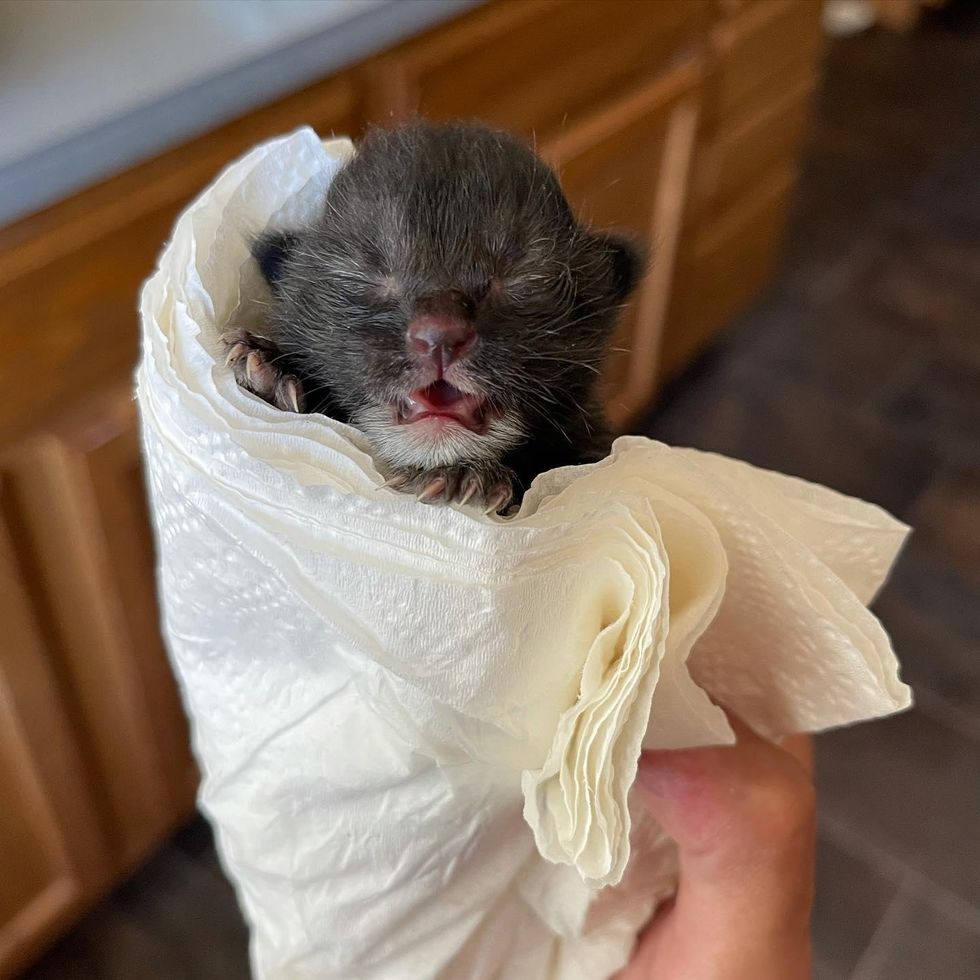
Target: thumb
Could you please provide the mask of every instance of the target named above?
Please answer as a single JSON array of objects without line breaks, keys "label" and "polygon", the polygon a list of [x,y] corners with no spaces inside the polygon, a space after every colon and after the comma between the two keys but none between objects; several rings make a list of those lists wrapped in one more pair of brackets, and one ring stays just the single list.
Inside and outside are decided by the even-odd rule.
[{"label": "thumb", "polygon": [[638,960],[669,955],[673,966],[661,975],[731,980],[775,978],[786,980],[809,977],[809,917],[812,900],[815,811],[813,787],[805,756],[796,745],[789,752],[760,738],[735,721],[738,740],[735,746],[643,753],[636,787],[651,813],[679,845],[680,884],[673,908],[651,926],[638,953]]}]

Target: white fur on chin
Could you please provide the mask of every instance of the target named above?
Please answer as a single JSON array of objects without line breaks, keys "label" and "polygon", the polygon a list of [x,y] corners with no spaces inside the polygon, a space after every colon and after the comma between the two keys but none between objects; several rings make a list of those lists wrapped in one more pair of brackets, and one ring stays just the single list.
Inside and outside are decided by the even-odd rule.
[{"label": "white fur on chin", "polygon": [[440,432],[423,422],[403,424],[393,422],[390,409],[378,406],[360,412],[350,421],[369,438],[381,458],[393,467],[425,470],[462,463],[498,459],[525,438],[526,433],[519,421],[508,414],[493,419],[484,433],[476,433],[458,424],[443,425]]}]

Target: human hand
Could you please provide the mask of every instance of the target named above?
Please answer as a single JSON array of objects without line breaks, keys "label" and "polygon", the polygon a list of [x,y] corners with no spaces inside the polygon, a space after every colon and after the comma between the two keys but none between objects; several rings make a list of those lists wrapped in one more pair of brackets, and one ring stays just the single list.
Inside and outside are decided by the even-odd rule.
[{"label": "human hand", "polygon": [[809,738],[795,737],[776,747],[733,720],[738,742],[733,746],[643,753],[636,787],[651,813],[678,844],[680,865],[678,894],[671,904],[660,910],[640,938],[634,957],[616,980],[808,980],[810,976],[810,920],[814,872],[815,806]]}]

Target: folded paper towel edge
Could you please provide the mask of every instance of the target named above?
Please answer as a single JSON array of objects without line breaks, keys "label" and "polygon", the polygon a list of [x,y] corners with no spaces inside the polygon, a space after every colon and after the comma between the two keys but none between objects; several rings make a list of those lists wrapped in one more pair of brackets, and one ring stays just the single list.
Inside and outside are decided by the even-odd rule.
[{"label": "folded paper towel edge", "polygon": [[[896,530],[899,526],[903,529],[902,538],[904,541],[909,529],[898,521],[893,517],[872,504],[868,504],[863,501],[857,501],[856,498],[847,497],[834,491],[829,490],[829,488],[820,488],[821,491],[825,491],[830,494],[833,494],[840,499],[855,502],[864,508],[873,509],[886,518],[896,526]],[[226,178],[228,173],[236,167],[241,168],[243,163],[246,158],[243,158],[229,165],[222,173],[218,180]],[[290,137],[284,136],[265,144],[260,148],[256,148],[251,152],[257,153],[261,150],[269,147],[276,142],[281,143],[287,142]],[[902,710],[903,707],[907,707],[911,702],[911,693],[907,686],[903,685],[904,690],[906,694],[906,699],[904,704],[898,704],[893,710]],[[302,127],[294,132],[291,136],[311,134],[315,137],[312,130],[308,127]],[[332,143],[340,145],[349,145],[349,141],[341,139],[339,140],[320,141],[324,147]],[[608,880],[598,879],[593,883],[598,885],[603,884],[612,884],[620,879],[613,877]],[[796,480],[796,478],[790,477],[786,477],[782,474],[776,474],[772,471],[761,470],[765,473],[788,480]],[[162,270],[158,266],[157,270],[148,282],[153,280],[156,276],[160,274]],[[804,483],[806,481],[795,481],[805,487],[812,487],[812,485]],[[631,763],[632,770],[635,774],[636,758]],[[145,319],[151,311],[145,309],[144,315]],[[636,439],[637,442],[649,442],[646,440]],[[184,213],[186,214],[194,205],[192,204]],[[637,760],[639,756],[639,748],[637,748],[636,756]],[[812,496],[814,494],[810,491],[806,491],[808,495]],[[700,452],[697,450],[690,450],[690,452]],[[623,440],[617,440],[617,445],[622,441]],[[684,452],[685,450],[678,449],[679,452]],[[624,437],[628,441],[631,437]],[[727,457],[718,457],[722,459],[727,459]],[[753,470],[758,468],[751,467]],[[750,464],[744,464],[746,467]],[[482,521],[479,523],[487,523]],[[673,448],[671,447],[663,447],[666,448]],[[518,517],[522,516],[519,513]],[[147,369],[149,372],[149,365]],[[465,515],[468,517],[471,515]]]}]

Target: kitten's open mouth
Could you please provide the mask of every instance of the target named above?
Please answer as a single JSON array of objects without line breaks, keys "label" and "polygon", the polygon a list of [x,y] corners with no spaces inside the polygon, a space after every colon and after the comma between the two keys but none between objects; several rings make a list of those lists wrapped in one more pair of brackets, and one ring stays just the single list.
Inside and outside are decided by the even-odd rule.
[{"label": "kitten's open mouth", "polygon": [[489,406],[486,398],[476,394],[461,391],[445,380],[440,379],[426,387],[411,391],[402,405],[396,408],[395,419],[400,424],[416,423],[428,419],[439,419],[455,422],[474,432],[483,432],[486,427]]}]

